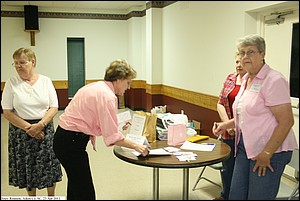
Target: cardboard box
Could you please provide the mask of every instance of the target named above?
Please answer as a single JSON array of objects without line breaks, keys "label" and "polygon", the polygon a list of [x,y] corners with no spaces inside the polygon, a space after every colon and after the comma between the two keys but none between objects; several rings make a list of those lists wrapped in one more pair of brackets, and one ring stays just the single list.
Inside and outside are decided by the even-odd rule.
[{"label": "cardboard box", "polygon": [[194,120],[192,120],[193,124],[194,124],[194,128],[197,132],[199,135],[201,132],[200,133],[201,129],[201,122]]}]

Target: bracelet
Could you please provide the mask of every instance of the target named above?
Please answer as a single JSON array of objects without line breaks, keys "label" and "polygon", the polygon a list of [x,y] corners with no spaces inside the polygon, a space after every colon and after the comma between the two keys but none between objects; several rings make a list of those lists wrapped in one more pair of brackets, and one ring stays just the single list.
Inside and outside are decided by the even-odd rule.
[{"label": "bracelet", "polygon": [[46,127],[47,126],[46,122],[42,119],[41,119],[43,126]]},{"label": "bracelet", "polygon": [[271,155],[271,153],[267,151],[264,151],[265,154],[270,155]]}]

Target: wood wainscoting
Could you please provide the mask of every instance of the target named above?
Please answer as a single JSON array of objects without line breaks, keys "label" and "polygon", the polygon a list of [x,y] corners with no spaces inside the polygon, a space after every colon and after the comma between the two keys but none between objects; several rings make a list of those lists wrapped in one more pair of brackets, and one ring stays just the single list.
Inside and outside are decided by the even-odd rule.
[{"label": "wood wainscoting", "polygon": [[[169,86],[159,84],[155,84],[151,85],[146,83],[146,81],[142,80],[133,80],[131,87],[124,95],[125,106],[133,110],[137,110],[150,111],[153,107],[161,105],[167,105],[167,112],[175,113],[179,114],[183,110],[190,120],[195,120],[201,122],[201,134],[205,134],[214,137],[211,130],[214,121],[220,121],[217,111],[216,104],[217,106],[218,97],[205,94],[177,88]],[[71,100],[68,96],[68,80],[56,80],[52,82],[57,92],[59,103],[59,109],[62,110],[66,107]],[[2,98],[2,93],[5,83],[1,82],[1,96]],[[94,82],[100,80],[87,80],[86,84]],[[2,106],[1,109],[2,112]]]}]

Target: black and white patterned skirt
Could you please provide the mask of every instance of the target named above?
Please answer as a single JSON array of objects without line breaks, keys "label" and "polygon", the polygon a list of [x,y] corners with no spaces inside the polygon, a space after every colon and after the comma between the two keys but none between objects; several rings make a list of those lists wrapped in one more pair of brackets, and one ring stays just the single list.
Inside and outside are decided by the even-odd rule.
[{"label": "black and white patterned skirt", "polygon": [[[58,182],[62,180],[62,173],[60,163],[56,157],[53,150],[54,127],[53,120],[45,127],[44,132],[45,136],[43,140],[33,138],[30,136],[23,130],[17,127],[10,123],[9,124],[8,152],[9,154],[8,161],[9,159],[9,185],[18,186],[20,189],[25,188],[30,191],[34,188],[43,189],[43,188],[52,187],[54,183]],[[28,120],[29,123],[36,123],[40,120]]]}]

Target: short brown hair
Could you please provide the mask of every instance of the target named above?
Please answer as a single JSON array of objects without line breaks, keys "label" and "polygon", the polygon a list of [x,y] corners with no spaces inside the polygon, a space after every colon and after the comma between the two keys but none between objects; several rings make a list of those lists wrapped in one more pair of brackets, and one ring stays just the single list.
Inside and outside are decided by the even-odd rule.
[{"label": "short brown hair", "polygon": [[110,65],[106,70],[105,76],[104,79],[106,81],[113,81],[125,79],[132,79],[136,78],[137,73],[136,72],[130,65],[126,60],[120,59],[116,59],[118,60],[112,61]]}]

